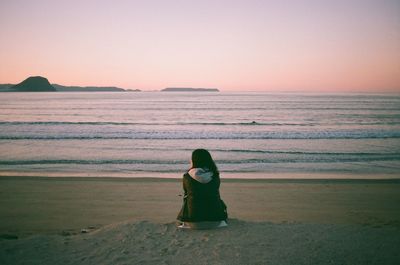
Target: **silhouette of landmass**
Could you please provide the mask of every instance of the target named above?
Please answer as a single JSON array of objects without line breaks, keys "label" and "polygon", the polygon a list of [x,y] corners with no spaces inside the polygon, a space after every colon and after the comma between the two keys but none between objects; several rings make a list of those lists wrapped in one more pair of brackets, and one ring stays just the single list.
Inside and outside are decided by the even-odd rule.
[{"label": "silhouette of landmass", "polygon": [[163,92],[219,92],[219,90],[215,88],[197,88],[181,87],[183,88],[175,87],[170,87],[160,90]]},{"label": "silhouette of landmass", "polygon": [[2,90],[6,90],[11,88],[13,85],[14,84],[0,84],[0,92]]},{"label": "silhouette of landmass", "polygon": [[[10,84],[0,84],[0,92],[139,92],[142,90],[136,89],[127,89],[111,86],[102,87],[96,86],[67,86],[56,84],[51,84],[45,77],[37,76],[29,77],[20,83],[16,85]],[[180,87],[169,87],[161,90],[161,92],[219,92],[218,88],[202,88]]]},{"label": "silhouette of landmass", "polygon": [[16,85],[10,87],[9,89],[17,92],[21,91],[22,92],[52,92],[56,91],[56,90],[49,82],[46,78],[39,76],[31,76],[33,77],[29,77],[20,83]]},{"label": "silhouette of landmass", "polygon": [[125,89],[111,86],[109,87],[87,86],[83,87],[79,86],[65,86],[57,84],[50,84],[46,78],[39,76],[33,76],[29,77],[20,83],[16,85],[10,84],[0,84],[0,92],[139,92],[142,90],[136,89]]},{"label": "silhouette of landmass", "polygon": [[83,87],[79,86],[65,86],[56,84],[52,84],[56,89],[57,91],[64,92],[124,92],[128,91],[137,92],[141,91],[138,89],[128,89],[126,90],[122,88],[110,86],[110,87],[87,86]]}]

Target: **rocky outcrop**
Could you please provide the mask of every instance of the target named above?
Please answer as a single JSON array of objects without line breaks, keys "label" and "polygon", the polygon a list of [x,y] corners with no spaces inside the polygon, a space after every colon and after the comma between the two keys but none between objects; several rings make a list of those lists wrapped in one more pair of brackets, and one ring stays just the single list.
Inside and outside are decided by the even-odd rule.
[{"label": "rocky outcrop", "polygon": [[57,90],[49,83],[49,82],[46,78],[39,76],[32,76],[34,77],[29,77],[20,83],[9,88],[12,90],[16,92],[53,92]]}]

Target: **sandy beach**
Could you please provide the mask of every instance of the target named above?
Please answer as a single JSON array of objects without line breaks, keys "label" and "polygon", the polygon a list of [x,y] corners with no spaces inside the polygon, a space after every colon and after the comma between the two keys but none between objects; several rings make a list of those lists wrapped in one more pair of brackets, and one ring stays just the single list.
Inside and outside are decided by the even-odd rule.
[{"label": "sandy beach", "polygon": [[218,230],[181,231],[175,228],[175,217],[181,205],[181,187],[179,179],[58,178],[24,177],[0,177],[0,264],[7,264],[398,264],[400,260],[399,250],[400,240],[400,180],[258,180],[222,179],[221,195],[229,207],[229,227]]}]

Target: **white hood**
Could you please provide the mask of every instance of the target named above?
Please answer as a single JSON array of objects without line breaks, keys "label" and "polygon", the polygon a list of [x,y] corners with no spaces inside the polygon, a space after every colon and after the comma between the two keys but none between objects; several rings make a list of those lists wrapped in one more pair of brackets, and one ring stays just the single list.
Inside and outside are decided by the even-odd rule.
[{"label": "white hood", "polygon": [[209,182],[212,180],[213,172],[208,170],[209,169],[197,168],[191,168],[188,173],[191,177],[197,181],[204,184]]}]

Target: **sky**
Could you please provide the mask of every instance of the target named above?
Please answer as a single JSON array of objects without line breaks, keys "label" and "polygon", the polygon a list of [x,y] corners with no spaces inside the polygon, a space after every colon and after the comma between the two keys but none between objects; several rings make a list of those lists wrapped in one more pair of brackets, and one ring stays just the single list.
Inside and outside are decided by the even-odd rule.
[{"label": "sky", "polygon": [[400,92],[400,0],[326,0],[260,1],[252,0],[234,1],[205,0],[199,1],[172,1],[76,0],[0,0],[0,83],[18,83],[30,76],[40,75],[48,78],[50,82],[66,85],[99,86],[115,86],[133,89],[156,90],[168,87],[207,87],[218,88],[223,91],[310,92]]}]

